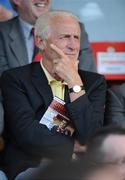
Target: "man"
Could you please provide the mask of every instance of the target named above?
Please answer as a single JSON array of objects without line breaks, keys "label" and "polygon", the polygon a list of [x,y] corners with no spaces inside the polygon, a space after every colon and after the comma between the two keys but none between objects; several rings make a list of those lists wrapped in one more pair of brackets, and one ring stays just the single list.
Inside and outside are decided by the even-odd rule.
[{"label": "man", "polygon": [[0,47],[1,45],[0,54],[0,74],[5,70],[11,68],[27,64],[33,61],[32,60],[32,59],[34,47],[33,40],[33,36],[31,32],[32,28],[35,23],[37,18],[42,14],[48,11],[50,7],[50,0],[40,0],[39,2],[35,2],[31,0],[26,0],[28,1],[23,0],[19,1],[13,0],[9,2],[11,2],[14,8],[17,12],[19,16],[16,17],[6,22],[2,22],[0,25]]},{"label": "man", "polygon": [[[1,85],[5,111],[5,121],[8,145],[6,147],[4,160],[7,174],[12,178],[22,171],[30,167],[38,166],[43,157],[54,159],[62,158],[63,159],[70,159],[72,155],[75,138],[82,144],[86,143],[87,138],[91,136],[103,123],[103,116],[105,99],[106,87],[105,81],[103,76],[95,73],[78,70],[78,57],[80,49],[80,28],[79,23],[76,17],[69,13],[60,11],[46,13],[38,18],[35,28],[35,36],[36,42],[42,53],[42,61],[13,69],[3,73],[1,80]],[[53,96],[57,96],[57,93],[59,98],[64,99],[66,103],[65,106],[67,113],[74,127],[75,131],[74,135],[71,137],[50,130],[44,125],[40,124],[41,119],[53,99]]]},{"label": "man", "polygon": [[115,86],[111,87],[113,88],[108,89],[107,96],[105,112],[105,123],[109,125],[109,124],[113,124],[124,125],[125,123],[125,83],[123,83],[123,84]]},{"label": "man", "polygon": [[[10,0],[11,3],[15,11],[17,12],[18,16],[14,18],[9,21],[0,23],[0,77],[3,71],[11,68],[20,66],[25,65],[32,62],[34,54],[33,52],[34,50],[34,42],[33,33],[31,33],[31,29],[32,29],[38,17],[46,12],[50,9],[51,1],[52,0],[41,0],[37,1],[29,0],[19,0],[21,1],[14,0]],[[96,72],[96,68],[93,57],[88,40],[87,34],[86,34],[84,26],[82,23],[80,23],[82,32],[81,35],[81,49],[79,57],[80,62],[79,65],[81,69],[92,71]],[[3,118],[1,120],[3,123]]]}]

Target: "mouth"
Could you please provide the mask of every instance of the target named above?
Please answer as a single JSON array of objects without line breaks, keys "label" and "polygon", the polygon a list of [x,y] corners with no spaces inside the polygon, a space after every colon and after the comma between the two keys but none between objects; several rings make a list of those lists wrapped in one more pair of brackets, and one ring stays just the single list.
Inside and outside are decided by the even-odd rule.
[{"label": "mouth", "polygon": [[66,54],[68,56],[76,56],[76,54],[68,54],[70,53]]},{"label": "mouth", "polygon": [[48,3],[44,1],[42,2],[34,3],[35,6],[39,8],[42,8],[40,7],[44,8],[47,4]]}]

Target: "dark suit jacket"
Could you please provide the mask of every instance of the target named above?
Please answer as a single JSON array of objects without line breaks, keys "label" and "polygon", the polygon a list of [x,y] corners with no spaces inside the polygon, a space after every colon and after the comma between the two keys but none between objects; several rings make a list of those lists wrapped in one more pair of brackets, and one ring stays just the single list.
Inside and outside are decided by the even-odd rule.
[{"label": "dark suit jacket", "polygon": [[28,56],[25,43],[23,34],[20,26],[18,17],[16,17],[8,21],[4,22],[0,22],[0,58],[0,75],[4,70],[23,65],[28,64]]},{"label": "dark suit jacket", "polygon": [[[28,64],[28,57],[25,43],[22,31],[20,25],[18,17],[17,17],[5,22],[0,22],[0,75],[4,70]],[[95,73],[96,69],[96,68],[93,57],[92,52],[89,45],[87,33],[85,31],[84,25],[80,23],[81,29],[81,49],[79,58],[80,62],[80,68],[85,70],[94,71]]]},{"label": "dark suit jacket", "polygon": [[5,152],[5,166],[9,168],[8,172],[12,175],[16,174],[25,169],[32,166],[37,165],[40,161],[42,157],[70,158],[73,150],[74,138],[78,139],[83,145],[86,142],[87,138],[91,136],[98,128],[102,126],[103,122],[103,111],[105,100],[106,85],[103,76],[98,74],[79,70],[80,75],[85,86],[86,94],[80,97],[72,103],[69,102],[69,97],[67,87],[66,88],[65,96],[66,106],[69,116],[74,125],[76,130],[75,137],[71,138],[64,135],[60,135],[59,133],[53,133],[47,129],[44,125],[39,124],[40,120],[53,98],[51,89],[49,85],[46,77],[39,63],[34,63],[24,66],[9,70],[3,73],[1,80],[1,86],[3,95],[5,112],[5,129],[7,133],[8,137],[8,141]]},{"label": "dark suit jacket", "polygon": [[109,124],[125,125],[125,83],[124,83],[121,85],[113,86],[112,88],[108,89],[107,96],[106,106],[105,115],[105,121],[106,125]]}]

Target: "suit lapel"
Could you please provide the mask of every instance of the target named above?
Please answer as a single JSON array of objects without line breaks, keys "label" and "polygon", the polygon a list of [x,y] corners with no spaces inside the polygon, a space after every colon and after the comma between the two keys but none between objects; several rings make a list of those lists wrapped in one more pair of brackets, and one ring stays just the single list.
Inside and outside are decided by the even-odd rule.
[{"label": "suit lapel", "polygon": [[19,23],[19,19],[17,17],[14,19],[15,23],[13,23],[11,28],[10,33],[9,35],[11,39],[10,43],[10,47],[17,60],[17,61],[20,66],[23,65],[28,64],[28,55],[27,53],[25,44],[22,32],[21,33],[21,28]]},{"label": "suit lapel", "polygon": [[32,82],[34,86],[38,92],[42,97],[44,100],[46,107],[48,107],[51,102],[53,98],[53,96],[51,88],[48,84],[48,81],[40,65],[40,63],[36,63],[33,65],[32,74]]}]

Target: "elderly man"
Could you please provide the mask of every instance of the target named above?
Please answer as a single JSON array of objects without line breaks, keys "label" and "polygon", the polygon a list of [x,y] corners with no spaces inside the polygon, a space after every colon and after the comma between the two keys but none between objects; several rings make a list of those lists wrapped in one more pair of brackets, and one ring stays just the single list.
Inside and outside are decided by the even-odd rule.
[{"label": "elderly man", "polygon": [[[80,49],[80,28],[78,19],[70,13],[62,11],[55,11],[46,13],[38,18],[35,27],[35,35],[36,43],[40,49],[42,54],[42,61],[13,69],[3,73],[1,80],[1,85],[5,111],[5,120],[8,146],[7,144],[5,151],[4,163],[6,168],[6,172],[10,178],[12,178],[22,171],[30,167],[34,167],[40,164],[40,163],[43,158],[56,159],[71,159],[75,140],[79,141],[79,143],[84,144],[89,136],[90,137],[103,123],[103,115],[105,99],[106,87],[105,81],[103,76],[95,73],[78,70],[78,57]],[[45,112],[52,101],[54,96],[57,96],[65,101],[65,109],[72,124],[75,130],[75,131],[72,137],[55,131],[51,131],[47,126],[40,123]]]},{"label": "elderly man", "polygon": [[[102,128],[91,138],[90,139],[87,144],[87,149],[86,154],[87,162],[90,162],[90,167],[88,169],[88,173],[87,171],[88,178],[82,178],[85,179],[95,180],[100,179],[111,179],[115,180],[115,179],[119,180],[123,180],[125,177],[125,128],[122,126],[118,126],[114,125],[116,126],[110,126],[103,128]],[[93,172],[91,171],[92,167],[91,166],[93,166]],[[118,177],[119,175],[119,179]]]},{"label": "elderly man", "polygon": [[[51,4],[51,0],[41,0],[37,1],[29,0],[19,0],[21,1],[14,0],[10,0],[14,10],[17,12],[18,16],[13,18],[10,20],[5,22],[1,22],[0,25],[0,75],[1,75],[3,71],[11,68],[20,66],[25,65],[32,62],[34,55],[34,51],[36,52],[34,47],[34,40],[33,36],[32,29],[38,17],[48,11],[49,11]],[[79,64],[79,68],[90,71],[94,72],[96,71],[96,67],[93,58],[92,52],[89,45],[87,33],[86,34],[84,26],[81,22],[80,24],[82,33],[81,34],[81,44],[79,56],[80,63]],[[2,124],[3,122],[3,118],[2,116],[0,120]]]}]

